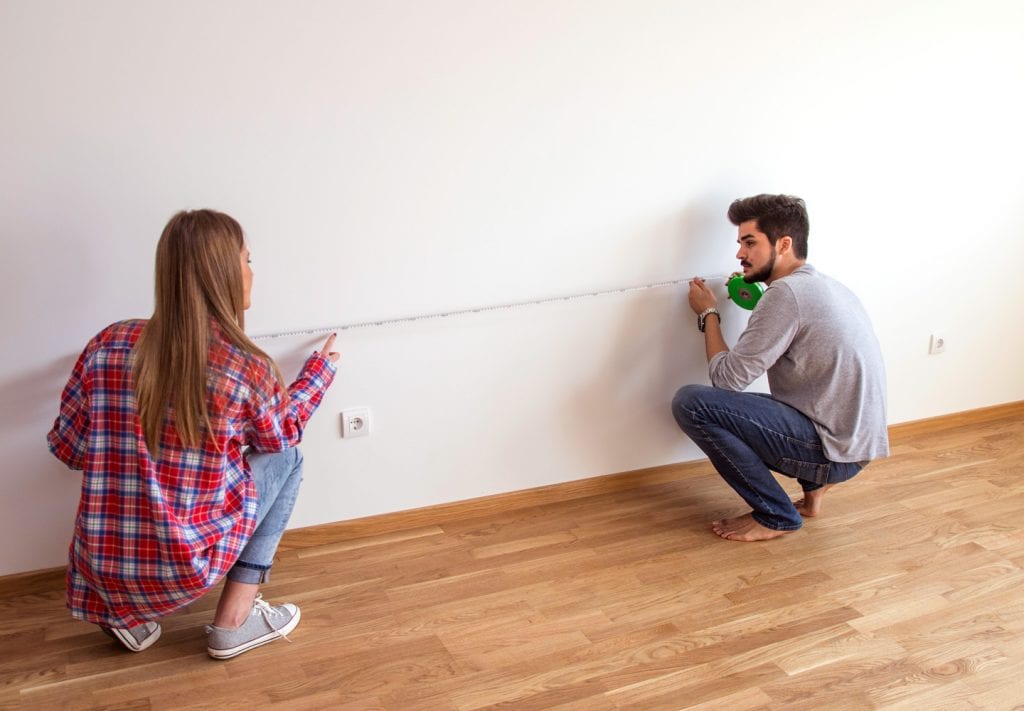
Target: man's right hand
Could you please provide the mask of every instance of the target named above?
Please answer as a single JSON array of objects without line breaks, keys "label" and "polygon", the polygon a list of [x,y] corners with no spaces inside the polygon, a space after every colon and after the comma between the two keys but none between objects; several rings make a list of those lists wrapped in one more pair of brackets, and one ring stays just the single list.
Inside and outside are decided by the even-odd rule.
[{"label": "man's right hand", "polygon": [[713,292],[709,289],[702,278],[698,277],[694,277],[690,282],[688,298],[690,307],[696,314],[701,314],[704,310],[717,307],[717,299]]},{"label": "man's right hand", "polygon": [[[739,271],[734,271],[726,280],[727,288],[728,285],[734,278],[743,276],[743,273]],[[727,298],[732,299],[731,293],[727,291]]]}]

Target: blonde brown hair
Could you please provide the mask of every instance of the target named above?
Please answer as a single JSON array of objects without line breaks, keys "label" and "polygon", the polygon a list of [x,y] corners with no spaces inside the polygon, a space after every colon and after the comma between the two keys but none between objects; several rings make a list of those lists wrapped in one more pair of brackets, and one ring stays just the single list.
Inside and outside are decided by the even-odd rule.
[{"label": "blonde brown hair", "polygon": [[159,456],[161,429],[169,407],[174,407],[174,428],[185,447],[199,447],[212,428],[207,402],[208,355],[215,322],[224,341],[268,362],[282,383],[281,374],[273,360],[244,334],[244,291],[240,257],[245,244],[243,232],[238,222],[226,214],[206,209],[176,213],[167,224],[157,246],[155,273],[155,308],[135,347],[133,377],[140,421],[147,447],[154,458]]}]

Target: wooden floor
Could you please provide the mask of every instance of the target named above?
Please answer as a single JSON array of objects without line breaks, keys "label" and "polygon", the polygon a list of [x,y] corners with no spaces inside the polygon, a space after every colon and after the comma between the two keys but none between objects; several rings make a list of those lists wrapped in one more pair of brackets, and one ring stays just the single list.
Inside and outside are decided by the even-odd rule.
[{"label": "wooden floor", "polygon": [[710,518],[743,512],[734,496],[706,464],[670,482],[358,539],[283,550],[266,597],[301,605],[303,620],[292,636],[224,663],[205,655],[204,625],[210,621],[213,596],[165,620],[163,639],[140,655],[122,651],[90,625],[70,620],[52,574],[0,580],[0,707],[55,709],[279,708],[284,709],[644,709],[1024,709],[1024,407],[1016,406],[979,421],[952,418],[898,430],[892,456],[828,493],[823,517],[809,520],[802,531],[764,543],[721,542],[707,529]]}]

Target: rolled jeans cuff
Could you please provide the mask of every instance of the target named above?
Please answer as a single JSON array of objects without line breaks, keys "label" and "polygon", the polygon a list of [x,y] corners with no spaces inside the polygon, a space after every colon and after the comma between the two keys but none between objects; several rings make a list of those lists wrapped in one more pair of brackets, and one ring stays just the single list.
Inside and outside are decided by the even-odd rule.
[{"label": "rolled jeans cuff", "polygon": [[236,582],[250,584],[262,584],[270,581],[270,566],[262,566],[246,563],[238,560],[227,574],[227,579]]}]

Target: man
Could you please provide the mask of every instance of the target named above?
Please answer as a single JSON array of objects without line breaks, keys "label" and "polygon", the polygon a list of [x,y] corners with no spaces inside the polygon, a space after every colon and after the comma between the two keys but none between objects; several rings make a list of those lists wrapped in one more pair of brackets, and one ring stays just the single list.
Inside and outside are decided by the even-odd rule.
[{"label": "man", "polygon": [[[769,540],[801,528],[803,517],[818,515],[826,490],[853,477],[871,460],[888,455],[884,361],[865,308],[851,291],[806,263],[809,222],[803,200],[788,195],[762,195],[734,201],[727,212],[731,222],[738,227],[738,257],[746,283],[765,282],[767,286],[734,348],[730,350],[723,339],[716,297],[699,277],[690,282],[688,301],[704,334],[712,386],[688,385],[678,390],[671,406],[679,426],[707,455],[719,473],[753,510],[745,515],[713,521],[712,530],[722,538],[741,541]],[[794,503],[773,476],[772,470],[799,480],[804,498]],[[741,392],[766,371],[771,394]]]}]

